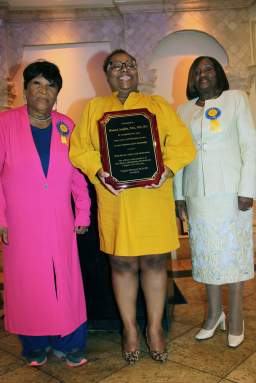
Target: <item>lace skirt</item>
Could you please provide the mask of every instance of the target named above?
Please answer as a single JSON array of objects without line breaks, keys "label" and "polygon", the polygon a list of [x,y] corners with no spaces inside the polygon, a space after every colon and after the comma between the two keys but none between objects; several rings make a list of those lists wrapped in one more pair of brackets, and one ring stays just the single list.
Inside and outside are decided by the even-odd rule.
[{"label": "lace skirt", "polygon": [[237,195],[228,194],[210,196],[186,199],[189,218],[189,233],[192,256],[192,269],[193,277],[196,281],[205,283],[218,285],[228,283],[233,283],[254,278],[253,240],[252,231],[252,225],[253,213],[252,209],[245,212],[238,210],[238,202]]}]

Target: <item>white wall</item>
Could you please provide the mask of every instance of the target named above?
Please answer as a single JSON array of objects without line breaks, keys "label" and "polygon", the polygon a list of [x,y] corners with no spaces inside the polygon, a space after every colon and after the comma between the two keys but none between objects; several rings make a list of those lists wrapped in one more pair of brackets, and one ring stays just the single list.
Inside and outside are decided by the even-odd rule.
[{"label": "white wall", "polygon": [[150,68],[155,68],[157,71],[157,78],[156,87],[153,92],[161,95],[173,104],[174,107],[186,101],[186,92],[187,76],[189,68],[193,60],[198,56],[202,55],[213,56],[224,66],[228,64],[228,59],[224,49],[222,47],[214,38],[204,33],[190,30],[176,32],[167,36],[161,40],[156,48],[152,53],[150,64]]},{"label": "white wall", "polygon": [[23,94],[23,79],[22,74],[26,65],[38,59],[45,59],[54,63],[59,67],[63,80],[63,88],[58,96],[57,105],[57,110],[70,116],[76,123],[87,101],[96,96],[109,94],[109,89],[102,68],[102,64],[105,57],[110,51],[110,45],[107,43],[89,43],[69,44],[25,47],[23,55],[22,65],[19,69],[14,79],[17,86],[17,91],[18,95],[15,101],[14,107],[24,103]]}]

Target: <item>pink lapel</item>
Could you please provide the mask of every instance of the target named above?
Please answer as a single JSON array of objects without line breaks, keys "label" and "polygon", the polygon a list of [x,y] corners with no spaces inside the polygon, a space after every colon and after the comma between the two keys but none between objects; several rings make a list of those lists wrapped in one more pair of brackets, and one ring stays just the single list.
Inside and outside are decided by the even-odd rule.
[{"label": "pink lapel", "polygon": [[49,168],[49,172],[48,173],[50,177],[53,173],[53,177],[60,172],[67,172],[71,165],[68,158],[68,141],[70,136],[70,132],[67,138],[66,136],[67,142],[66,144],[61,141],[62,136],[59,130],[58,126],[61,122],[70,129],[69,125],[63,116],[53,111],[51,115],[52,115],[52,122],[53,126],[52,135],[51,149],[51,153],[54,153],[50,160],[51,160]]}]

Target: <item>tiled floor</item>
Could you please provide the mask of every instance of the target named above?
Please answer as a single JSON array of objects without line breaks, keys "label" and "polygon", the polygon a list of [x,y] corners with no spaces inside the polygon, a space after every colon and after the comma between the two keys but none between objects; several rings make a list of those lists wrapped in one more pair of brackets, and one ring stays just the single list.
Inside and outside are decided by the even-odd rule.
[{"label": "tiled floor", "polygon": [[[60,382],[75,383],[81,382],[86,383],[96,382],[113,383],[138,383],[142,382],[165,383],[169,382],[178,383],[212,383],[223,382],[256,383],[256,291],[255,280],[246,283],[244,292],[246,337],[244,343],[237,349],[231,349],[227,347],[227,333],[218,330],[215,336],[210,341],[198,342],[193,338],[199,327],[204,315],[205,307],[205,294],[203,286],[194,282],[191,277],[180,277],[175,279],[177,285],[186,299],[188,303],[175,306],[170,332],[168,338],[169,359],[167,363],[160,364],[150,359],[143,338],[141,342],[142,355],[139,362],[134,366],[127,366],[122,359],[120,351],[120,337],[118,333],[104,332],[90,332],[88,342],[88,355],[89,363],[83,367],[71,369],[50,355],[48,363],[40,368],[27,367],[25,362],[20,356],[20,346],[17,338],[13,335],[5,333],[1,322],[0,335],[0,379],[1,383],[21,382],[28,383]],[[173,261],[173,270],[178,271],[191,268],[189,260]],[[224,288],[223,294],[225,309],[227,292]]]}]

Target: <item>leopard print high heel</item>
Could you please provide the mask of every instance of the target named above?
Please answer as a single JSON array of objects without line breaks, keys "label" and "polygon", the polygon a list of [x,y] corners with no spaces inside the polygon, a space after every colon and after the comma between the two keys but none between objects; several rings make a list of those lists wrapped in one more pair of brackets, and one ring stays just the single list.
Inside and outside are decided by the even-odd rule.
[{"label": "leopard print high heel", "polygon": [[124,359],[127,363],[131,365],[136,363],[139,359],[140,352],[139,347],[139,335],[136,343],[137,343],[136,347],[131,347],[136,349],[130,351],[126,349],[128,348],[130,348],[125,345],[125,337],[123,333],[122,344],[122,354]]},{"label": "leopard print high heel", "polygon": [[164,351],[156,350],[152,350],[150,344],[147,332],[147,328],[145,334],[146,338],[146,342],[149,352],[149,353],[151,357],[154,361],[162,362],[163,363],[167,361],[168,357],[168,353],[167,349],[162,350]]},{"label": "leopard print high heel", "polygon": [[135,362],[139,361],[140,350],[139,352],[139,350],[131,351],[124,351],[123,349],[123,357],[126,362],[131,365],[137,363]]},{"label": "leopard print high heel", "polygon": [[150,355],[153,360],[158,361],[163,363],[167,361],[168,357],[168,353],[165,349],[165,351],[155,351],[149,350]]}]

